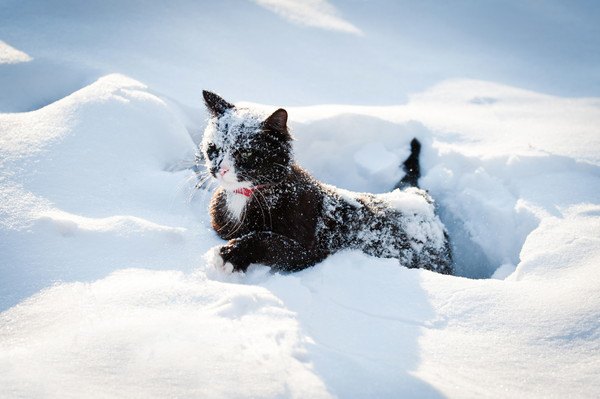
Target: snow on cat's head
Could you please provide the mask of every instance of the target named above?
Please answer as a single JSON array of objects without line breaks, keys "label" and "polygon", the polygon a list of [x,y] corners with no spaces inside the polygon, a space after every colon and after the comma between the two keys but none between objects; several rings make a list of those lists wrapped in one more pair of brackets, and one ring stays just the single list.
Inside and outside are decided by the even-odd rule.
[{"label": "snow on cat's head", "polygon": [[249,188],[257,185],[277,183],[288,173],[291,160],[291,137],[287,128],[287,111],[279,109],[269,116],[263,112],[247,108],[236,107],[212,92],[203,91],[204,98],[211,117],[205,130],[202,142],[200,146],[204,156],[206,169],[218,182],[225,190],[232,191],[242,188]]}]

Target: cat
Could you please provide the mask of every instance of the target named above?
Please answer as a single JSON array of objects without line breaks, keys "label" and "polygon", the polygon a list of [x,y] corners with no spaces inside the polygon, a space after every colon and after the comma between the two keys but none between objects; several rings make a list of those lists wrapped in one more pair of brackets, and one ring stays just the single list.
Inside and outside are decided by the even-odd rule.
[{"label": "cat", "polygon": [[217,255],[219,266],[227,266],[229,270],[245,272],[251,263],[265,264],[278,271],[299,271],[324,260],[327,256],[343,249],[358,249],[375,257],[397,258],[402,265],[411,268],[421,268],[452,275],[453,269],[451,251],[446,230],[434,210],[434,202],[427,192],[418,187],[420,142],[414,138],[411,144],[411,154],[403,164],[406,174],[393,191],[385,194],[353,193],[318,181],[294,161],[291,142],[292,137],[287,126],[288,112],[280,108],[268,116],[250,108],[234,106],[216,94],[208,91],[202,92],[210,117],[200,145],[201,156],[210,179],[216,179],[219,186],[214,193],[210,205],[211,224],[217,234],[229,242],[219,248]]}]

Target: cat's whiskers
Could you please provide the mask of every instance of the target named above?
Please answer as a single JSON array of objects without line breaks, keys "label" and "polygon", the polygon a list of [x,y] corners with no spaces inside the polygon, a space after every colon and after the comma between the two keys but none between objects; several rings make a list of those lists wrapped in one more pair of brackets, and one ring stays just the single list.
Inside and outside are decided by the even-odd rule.
[{"label": "cat's whiskers", "polygon": [[[269,219],[269,225],[272,229],[272,218],[271,209],[267,200],[265,196],[260,189],[256,189],[251,192],[251,198],[256,200],[257,204],[261,210],[263,220],[263,224],[267,225],[266,224],[264,209],[261,203],[261,197],[266,208]],[[267,182],[271,187],[280,183],[278,182],[276,183],[272,180],[263,175],[255,175],[259,180]],[[239,176],[248,181],[252,181],[251,180],[248,175],[243,174]],[[256,194],[260,194],[259,198]]]},{"label": "cat's whiskers", "polygon": [[[230,238],[231,237],[234,237],[234,234],[238,232],[243,225],[246,218],[246,214],[245,209],[242,213],[241,218],[237,224],[233,226],[235,227],[234,230],[229,233]],[[236,218],[231,218],[231,220],[235,219]]]},{"label": "cat's whiskers", "polygon": [[[188,186],[191,181],[197,178],[197,174],[193,173],[182,181],[178,187],[176,191],[176,193],[182,192],[181,191],[185,188],[183,187]],[[196,189],[196,185],[194,185],[194,186],[190,191],[190,195],[192,196]],[[190,203],[191,199],[189,195],[187,203]]]},{"label": "cat's whiskers", "polygon": [[267,177],[263,175],[256,175],[257,178],[261,181],[263,181],[267,183],[272,186],[274,186],[280,183],[281,182],[275,182]]},{"label": "cat's whiskers", "polygon": [[204,178],[205,177],[210,177],[211,175],[205,168],[204,170],[200,170],[195,172],[197,176]]},{"label": "cat's whiskers", "polygon": [[291,166],[287,165],[288,166],[274,162],[272,162],[272,165],[280,166],[281,167],[287,169]]},{"label": "cat's whiskers", "polygon": [[176,190],[176,193],[178,193],[189,183],[194,179],[197,177],[193,172],[191,175],[184,179],[182,183],[180,183]]},{"label": "cat's whiskers", "polygon": [[256,198],[258,204],[261,210],[262,215],[263,219],[263,223],[266,224],[263,207],[260,203],[260,201],[259,197],[254,194],[255,193],[259,194],[262,198],[265,204],[269,218],[269,225],[272,230],[272,219],[271,210],[265,197],[263,193],[259,190],[255,190],[252,194],[252,198]]},{"label": "cat's whiskers", "polygon": [[195,186],[195,189],[200,189],[211,179],[211,175],[207,175],[203,177],[199,178]]},{"label": "cat's whiskers", "polygon": [[[230,226],[232,222],[236,223],[235,217],[233,217],[229,211],[226,205],[222,205],[220,208],[220,209],[225,211],[224,213],[228,214],[231,216],[227,218],[227,222],[219,228],[222,230],[224,230],[229,226]],[[231,233],[229,233],[229,236],[231,236]]]},{"label": "cat's whiskers", "polygon": [[242,210],[239,218],[235,217],[231,212],[225,202],[220,208],[225,210],[225,213],[229,214],[228,220],[220,229],[225,229],[233,223],[233,230],[228,233],[228,237],[232,237],[242,226],[245,220],[246,216],[246,211],[245,206]]},{"label": "cat's whiskers", "polygon": [[212,180],[209,174],[198,181],[191,191],[191,192],[188,198],[188,203],[191,203],[197,192],[203,189],[205,196],[208,192],[212,192],[216,187],[216,181]]},{"label": "cat's whiskers", "polygon": [[[251,198],[256,200],[256,203],[259,207],[261,211],[263,222],[265,226],[267,225],[265,215],[265,207],[266,209],[269,220],[269,225],[272,229],[272,220],[271,207],[269,206],[269,202],[261,190],[257,189],[258,190],[253,190],[251,194]],[[264,208],[261,202],[261,198],[264,204]]]},{"label": "cat's whiskers", "polygon": [[[260,191],[258,190],[252,190],[251,193],[250,199],[256,198],[256,202],[258,205],[261,211],[263,220],[263,224],[266,224],[265,216],[263,207],[261,205],[258,197],[256,197],[254,193]],[[243,173],[239,173],[239,177],[246,181],[251,181],[251,180],[248,175],[247,175]],[[242,212],[245,214],[246,213],[246,209],[247,203],[243,208]],[[268,210],[269,209],[267,204],[265,200],[265,207],[266,205]]]},{"label": "cat's whiskers", "polygon": [[202,180],[198,180],[194,186],[193,189],[195,191],[197,191],[203,188],[208,182],[208,178],[203,178]]},{"label": "cat's whiskers", "polygon": [[177,187],[173,194],[172,195],[171,200],[169,205],[169,209],[172,209],[175,202],[177,198],[183,191],[185,186],[188,186],[191,180],[195,178],[195,174],[193,174],[183,179],[183,180]]}]

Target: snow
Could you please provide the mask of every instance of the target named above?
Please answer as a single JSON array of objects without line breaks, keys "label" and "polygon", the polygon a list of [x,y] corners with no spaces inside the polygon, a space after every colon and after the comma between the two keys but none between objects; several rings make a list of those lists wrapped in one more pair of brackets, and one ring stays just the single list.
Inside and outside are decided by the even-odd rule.
[{"label": "snow", "polygon": [[16,49],[0,39],[0,64],[13,64],[18,63],[27,62],[32,60],[30,56],[25,53],[21,51]]},{"label": "snow", "polygon": [[406,156],[402,157],[398,154],[388,151],[382,143],[377,141],[375,142],[363,144],[354,155],[354,160],[356,164],[365,169],[366,176],[378,174],[384,176],[388,176],[395,173],[399,165],[407,158],[409,154],[401,154]]},{"label": "snow", "polygon": [[[407,86],[393,85],[387,65],[398,63],[395,52],[383,53],[375,65],[364,49],[379,37],[385,46],[400,36],[375,28],[372,11],[340,3],[303,2],[350,22],[363,36],[291,24],[248,1],[225,13],[222,1],[201,7],[186,1],[172,8],[146,3],[89,2],[66,5],[52,2],[0,3],[0,59],[23,58],[21,63],[0,63],[0,363],[0,397],[597,397],[600,393],[600,103],[594,74],[560,73],[537,52],[528,61],[548,65],[548,75],[525,87],[509,76],[490,75],[495,82],[472,79],[442,79],[405,91],[406,102],[395,96]],[[210,191],[193,192],[195,173],[190,169],[208,117],[202,105],[201,87],[222,91],[227,100],[263,101],[267,110],[287,104],[297,160],[320,180],[356,192],[387,193],[402,175],[392,158],[404,159],[413,136],[422,141],[422,186],[432,195],[452,240],[458,277],[401,268],[394,259],[376,259],[354,251],[343,251],[302,272],[282,276],[256,264],[246,274],[222,272],[213,267],[211,248],[224,244],[211,229],[207,212]],[[282,48],[293,39],[293,50],[310,60],[303,64],[297,57],[267,57],[277,45]],[[591,90],[575,97],[555,93],[574,79]],[[340,69],[347,56],[332,54],[329,46],[355,50],[352,64]],[[428,58],[414,58],[414,68],[427,75]],[[251,44],[268,33],[271,47],[263,50]],[[381,5],[381,26],[395,20],[385,17],[392,5]],[[442,63],[448,75],[463,76],[453,63]],[[591,45],[587,33],[594,30],[584,23],[582,45]],[[566,18],[585,22],[575,7]],[[349,78],[358,71],[374,75],[363,80]],[[565,75],[564,80],[551,87],[551,77]],[[572,70],[585,70],[588,57]],[[521,64],[506,59],[511,71]]]}]

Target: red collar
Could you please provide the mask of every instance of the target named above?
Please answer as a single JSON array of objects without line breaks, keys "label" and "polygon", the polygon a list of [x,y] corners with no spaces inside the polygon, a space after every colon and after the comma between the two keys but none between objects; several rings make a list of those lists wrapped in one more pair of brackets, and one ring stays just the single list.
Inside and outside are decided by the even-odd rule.
[{"label": "red collar", "polygon": [[253,187],[247,188],[244,187],[233,190],[233,192],[237,194],[241,194],[247,197],[251,197],[254,191],[255,191],[262,188],[267,187],[267,185],[258,185]]}]

